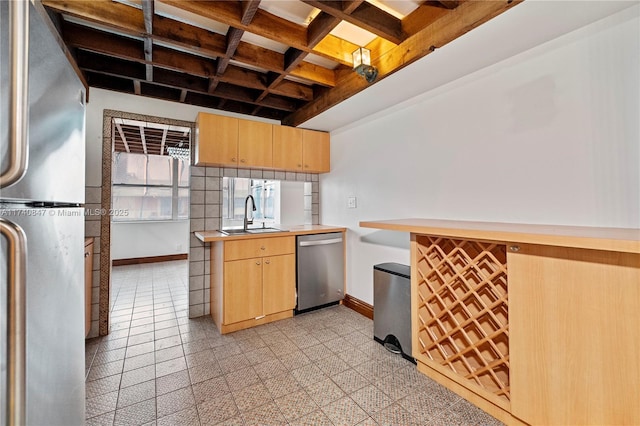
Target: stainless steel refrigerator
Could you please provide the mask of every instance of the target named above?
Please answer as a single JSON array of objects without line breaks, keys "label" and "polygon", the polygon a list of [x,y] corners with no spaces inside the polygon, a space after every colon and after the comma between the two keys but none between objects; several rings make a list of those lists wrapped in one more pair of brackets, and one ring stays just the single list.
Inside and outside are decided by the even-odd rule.
[{"label": "stainless steel refrigerator", "polygon": [[84,296],[83,275],[85,126],[84,88],[67,59],[42,5],[19,1],[0,1],[0,105],[0,231],[0,309],[1,425],[25,424],[32,425],[79,425],[84,423]]}]

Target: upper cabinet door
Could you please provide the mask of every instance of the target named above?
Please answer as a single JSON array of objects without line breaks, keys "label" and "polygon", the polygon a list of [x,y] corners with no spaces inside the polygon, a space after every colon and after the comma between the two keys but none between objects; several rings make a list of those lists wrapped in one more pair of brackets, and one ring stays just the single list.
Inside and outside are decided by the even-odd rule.
[{"label": "upper cabinet door", "polygon": [[272,125],[267,123],[245,120],[240,120],[239,125],[239,135],[238,156],[239,158],[238,167],[258,167],[271,168],[273,163],[272,156]]},{"label": "upper cabinet door", "polygon": [[309,173],[325,173],[330,171],[330,137],[329,133],[309,130],[303,130],[302,136],[303,146],[303,171]]},{"label": "upper cabinet door", "polygon": [[303,170],[302,163],[302,130],[297,128],[285,126],[273,126],[273,165],[274,169],[293,170],[300,172]]},{"label": "upper cabinet door", "polygon": [[199,113],[197,118],[196,133],[195,165],[232,165],[234,166],[238,164],[238,135],[239,119],[231,117],[202,113]]}]

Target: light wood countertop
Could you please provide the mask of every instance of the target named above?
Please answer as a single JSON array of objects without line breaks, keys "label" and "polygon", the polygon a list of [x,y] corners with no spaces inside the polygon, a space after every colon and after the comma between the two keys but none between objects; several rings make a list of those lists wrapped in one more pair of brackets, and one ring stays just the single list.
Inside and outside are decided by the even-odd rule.
[{"label": "light wood countertop", "polygon": [[371,221],[359,222],[361,227],[455,238],[497,241],[508,243],[539,244],[543,245],[601,250],[634,253],[640,253],[640,229],[610,228],[546,225],[443,220],[412,218],[406,219]]},{"label": "light wood countertop", "polygon": [[284,227],[278,227],[284,231],[282,232],[276,232],[249,234],[229,235],[224,234],[218,231],[210,231],[194,232],[194,234],[199,240],[204,242],[225,241],[248,239],[262,238],[279,237],[291,235],[294,236],[298,235],[313,234],[336,232],[342,232],[346,231],[346,227],[340,227],[325,225],[297,225],[299,226]]}]

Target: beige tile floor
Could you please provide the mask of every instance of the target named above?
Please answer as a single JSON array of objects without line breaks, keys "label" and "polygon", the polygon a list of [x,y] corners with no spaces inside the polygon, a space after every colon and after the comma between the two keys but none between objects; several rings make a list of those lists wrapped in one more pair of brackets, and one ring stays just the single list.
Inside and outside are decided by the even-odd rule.
[{"label": "beige tile floor", "polygon": [[498,421],[416,371],[413,364],[387,351],[372,339],[373,325],[372,321],[343,306],[331,307],[278,322],[222,336],[217,331],[210,317],[188,319],[187,261],[113,267],[112,289],[111,333],[105,337],[88,340],[86,344],[86,425],[360,425],[500,425]]}]

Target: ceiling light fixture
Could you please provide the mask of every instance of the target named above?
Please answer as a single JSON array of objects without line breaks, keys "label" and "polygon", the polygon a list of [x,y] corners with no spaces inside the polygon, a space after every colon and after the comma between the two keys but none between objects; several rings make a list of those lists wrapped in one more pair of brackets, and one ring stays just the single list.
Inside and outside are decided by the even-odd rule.
[{"label": "ceiling light fixture", "polygon": [[361,47],[352,53],[353,61],[353,68],[355,72],[365,78],[368,83],[374,82],[378,74],[377,68],[371,65],[371,59],[370,50],[362,47]]}]

